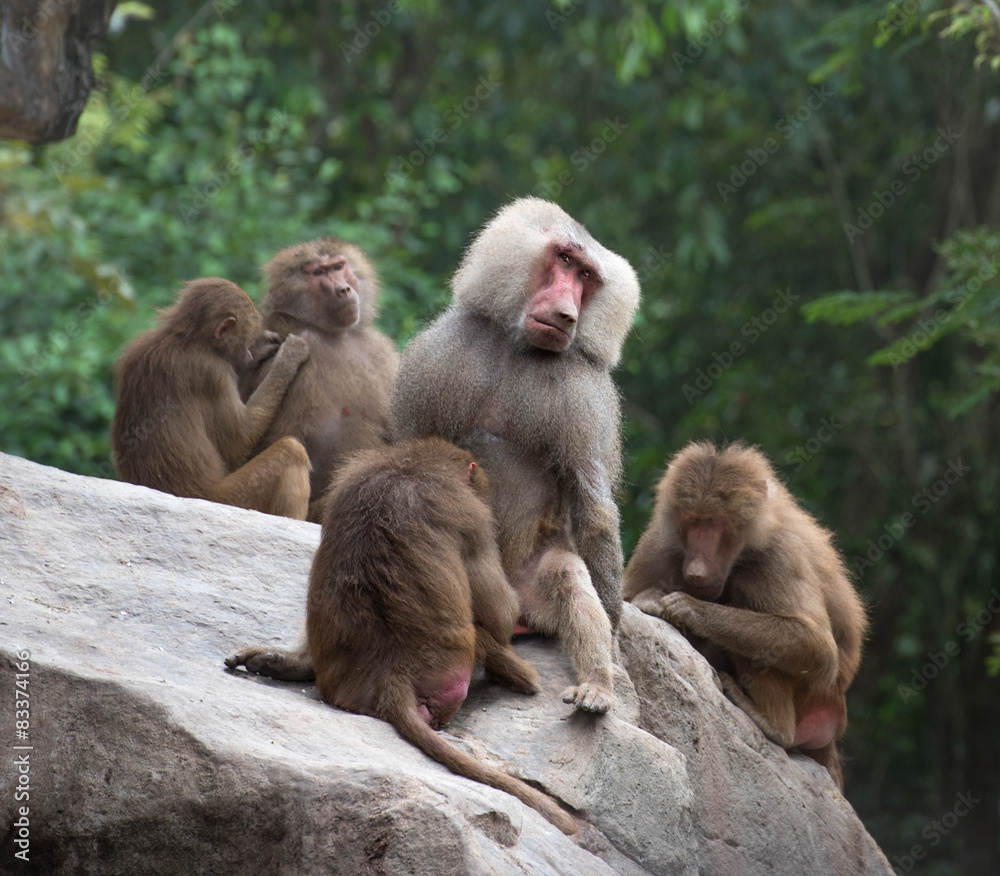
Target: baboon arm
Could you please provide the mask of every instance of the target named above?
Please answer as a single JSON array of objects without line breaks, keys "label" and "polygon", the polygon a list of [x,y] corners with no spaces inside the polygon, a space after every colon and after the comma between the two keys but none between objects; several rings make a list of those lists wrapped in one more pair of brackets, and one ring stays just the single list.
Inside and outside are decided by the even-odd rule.
[{"label": "baboon arm", "polygon": [[254,392],[260,385],[273,363],[273,356],[272,358],[262,361],[256,360],[249,366],[245,368],[239,379],[239,390],[241,398],[247,401],[251,398]]},{"label": "baboon arm", "polygon": [[[676,554],[666,546],[660,530],[651,525],[641,536],[625,570],[623,582],[623,595],[626,600],[636,605],[636,598],[648,590],[652,591],[650,596],[656,598],[672,591],[682,589],[682,580],[678,581],[679,566]],[[657,613],[637,605],[642,610],[653,615]]]},{"label": "baboon arm", "polygon": [[659,598],[659,616],[697,636],[703,637],[732,653],[795,676],[809,675],[816,680],[828,680],[832,686],[837,671],[837,649],[831,631],[805,615],[781,616],[699,600],[685,593],[673,592]]},{"label": "baboon arm", "polygon": [[302,365],[309,357],[309,347],[304,339],[295,335],[289,335],[282,344],[265,376],[246,402],[243,414],[243,430],[242,435],[244,455],[249,455],[272,421],[284,397],[288,387]]},{"label": "baboon arm", "polygon": [[624,558],[621,545],[619,512],[607,479],[599,474],[590,477],[582,471],[577,474],[574,492],[575,496],[574,533],[577,552],[586,565],[593,585],[609,618],[613,630],[617,630],[622,610],[622,581],[624,569]]},{"label": "baboon arm", "polygon": [[562,693],[563,702],[572,703],[582,710],[597,713],[607,712],[615,703],[612,674],[614,636],[610,620],[593,586],[589,572],[581,557],[565,548],[554,546],[544,552],[531,572],[512,583],[521,598],[522,619],[531,629],[558,636],[576,664],[578,683]]}]

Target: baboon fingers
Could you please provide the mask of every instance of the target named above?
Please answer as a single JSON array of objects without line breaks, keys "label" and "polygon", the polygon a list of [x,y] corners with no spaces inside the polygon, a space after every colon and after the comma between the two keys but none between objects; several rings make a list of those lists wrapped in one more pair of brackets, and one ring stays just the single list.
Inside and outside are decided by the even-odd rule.
[{"label": "baboon fingers", "polygon": [[663,619],[663,611],[661,603],[664,593],[658,589],[650,588],[629,599],[631,604],[644,613],[651,616]]},{"label": "baboon fingers", "polygon": [[293,372],[310,358],[310,348],[308,343],[303,337],[290,333],[281,344],[275,357],[275,366],[286,366]]}]

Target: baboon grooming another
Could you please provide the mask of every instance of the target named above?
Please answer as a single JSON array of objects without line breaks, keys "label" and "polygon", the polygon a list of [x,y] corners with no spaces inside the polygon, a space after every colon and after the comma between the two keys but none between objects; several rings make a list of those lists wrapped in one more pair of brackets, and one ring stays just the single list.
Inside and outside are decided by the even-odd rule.
[{"label": "baboon grooming another", "polygon": [[440,436],[470,451],[490,475],[492,504],[504,570],[521,601],[522,624],[536,631],[558,635],[576,662],[579,683],[563,692],[563,700],[587,711],[606,712],[614,703],[611,672],[614,629],[620,620],[623,560],[614,492],[622,475],[619,398],[610,374],[617,362],[639,301],[639,283],[629,263],[597,242],[586,229],[555,204],[533,197],[509,203],[476,235],[454,277],[452,306],[405,349],[391,402],[393,434],[398,439]]},{"label": "baboon grooming another", "polygon": [[[489,675],[519,693],[536,693],[538,673],[509,646],[519,608],[503,574],[489,506],[487,479],[468,453],[437,438],[356,453],[337,473],[328,496],[321,541],[312,565],[307,604],[307,638],[320,692],[326,701],[343,709],[385,719],[407,740],[455,772],[510,793],[532,807],[567,834],[578,832],[576,821],[551,798],[515,778],[483,764],[448,743],[433,730],[447,723],[465,700],[475,660],[483,661]],[[249,648],[226,659],[231,668],[251,662],[261,649]]]},{"label": "baboon grooming another", "polygon": [[720,674],[726,695],[753,719],[767,737],[784,748],[798,748],[825,766],[842,789],[843,781],[836,744],[847,725],[845,693],[858,668],[867,624],[864,609],[828,532],[795,502],[760,451],[736,443],[721,450],[706,442],[687,445],[672,459],[658,487],[652,518],[625,571],[624,597],[645,612],[681,627]]},{"label": "baboon grooming another", "polygon": [[276,340],[262,333],[260,316],[247,294],[235,284],[220,278],[204,278],[187,283],[173,306],[161,313],[159,327],[143,333],[128,345],[117,364],[119,394],[112,426],[113,460],[121,479],[184,497],[194,497],[300,519],[306,516],[309,488],[309,460],[299,441],[279,434],[271,444],[258,444],[309,351],[305,340],[290,336],[279,348],[268,374],[244,405],[237,387],[237,373],[251,363],[255,351],[273,349]]},{"label": "baboon grooming another", "polygon": [[[399,357],[393,343],[372,325],[377,314],[378,279],[374,269],[360,248],[329,237],[282,249],[264,266],[269,288],[263,304],[264,326],[283,338],[294,332],[308,341],[311,356],[287,394],[273,422],[261,440],[261,448],[282,435],[292,435],[304,444],[312,464],[309,519],[318,523],[322,518],[322,497],[336,468],[355,450],[381,446],[388,442],[388,400]],[[247,372],[240,385],[245,398],[259,383],[269,366],[267,362]]]}]

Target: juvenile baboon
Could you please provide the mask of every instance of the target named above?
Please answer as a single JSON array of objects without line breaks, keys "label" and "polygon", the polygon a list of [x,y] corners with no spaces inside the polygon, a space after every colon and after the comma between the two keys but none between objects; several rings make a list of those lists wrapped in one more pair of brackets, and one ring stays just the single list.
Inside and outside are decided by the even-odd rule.
[{"label": "juvenile baboon", "polygon": [[843,780],[835,742],[847,727],[845,692],[857,672],[867,625],[865,611],[828,532],[803,510],[777,478],[766,458],[756,449],[736,444],[717,450],[711,443],[690,443],[673,458],[658,486],[653,516],[625,571],[624,597],[643,611],[668,621],[685,631],[720,674],[727,697],[746,711],[769,739],[786,748],[798,748],[824,765],[842,788]]},{"label": "juvenile baboon", "polygon": [[290,336],[279,348],[267,377],[244,405],[237,387],[237,371],[246,367],[262,344],[260,316],[244,290],[222,278],[204,278],[187,283],[173,306],[160,313],[159,326],[144,333],[128,344],[117,365],[119,392],[112,428],[113,461],[121,479],[184,497],[194,497],[304,520],[308,504],[309,460],[302,445],[292,437],[280,437],[254,456],[253,451],[309,352],[303,339]]},{"label": "juvenile baboon", "polygon": [[[337,466],[354,450],[382,446],[388,442],[388,398],[399,357],[393,343],[372,325],[377,314],[378,277],[360,248],[328,237],[282,249],[264,266],[269,288],[263,304],[264,326],[283,338],[294,332],[307,340],[311,355],[280,406],[277,416],[261,440],[261,447],[284,435],[294,436],[306,447],[312,465],[309,519],[318,523],[322,518],[322,496]],[[249,369],[240,384],[245,398],[256,388],[269,366],[266,360],[259,368]]]},{"label": "juvenile baboon", "polygon": [[529,629],[559,636],[576,663],[579,683],[563,692],[563,700],[587,711],[606,712],[614,703],[611,670],[614,631],[620,618],[623,563],[615,491],[622,475],[619,398],[610,373],[617,363],[639,301],[639,283],[629,263],[597,242],[586,229],[556,205],[533,197],[509,203],[476,235],[454,277],[452,306],[405,349],[391,402],[393,433],[399,439],[439,436],[471,451],[490,476],[492,504],[504,570],[521,601],[521,622]]},{"label": "juvenile baboon", "polygon": [[[307,646],[316,670],[317,686],[326,701],[340,708],[388,720],[407,740],[455,772],[513,794],[569,835],[579,830],[575,820],[544,793],[465,754],[433,731],[449,721],[466,698],[475,660],[482,660],[489,675],[517,692],[536,693],[538,673],[509,646],[519,609],[502,570],[489,506],[487,479],[468,453],[437,438],[357,453],[338,470],[328,496],[321,542],[312,564],[307,603]],[[252,665],[264,649],[246,648],[225,660],[228,666]]]}]

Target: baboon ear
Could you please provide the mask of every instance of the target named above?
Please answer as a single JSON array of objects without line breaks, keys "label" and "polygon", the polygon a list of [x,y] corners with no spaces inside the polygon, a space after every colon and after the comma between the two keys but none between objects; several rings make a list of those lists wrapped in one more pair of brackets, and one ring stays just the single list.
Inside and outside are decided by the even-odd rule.
[{"label": "baboon ear", "polygon": [[235,316],[228,316],[219,323],[216,328],[214,333],[215,339],[220,339],[235,327],[237,320]]}]

